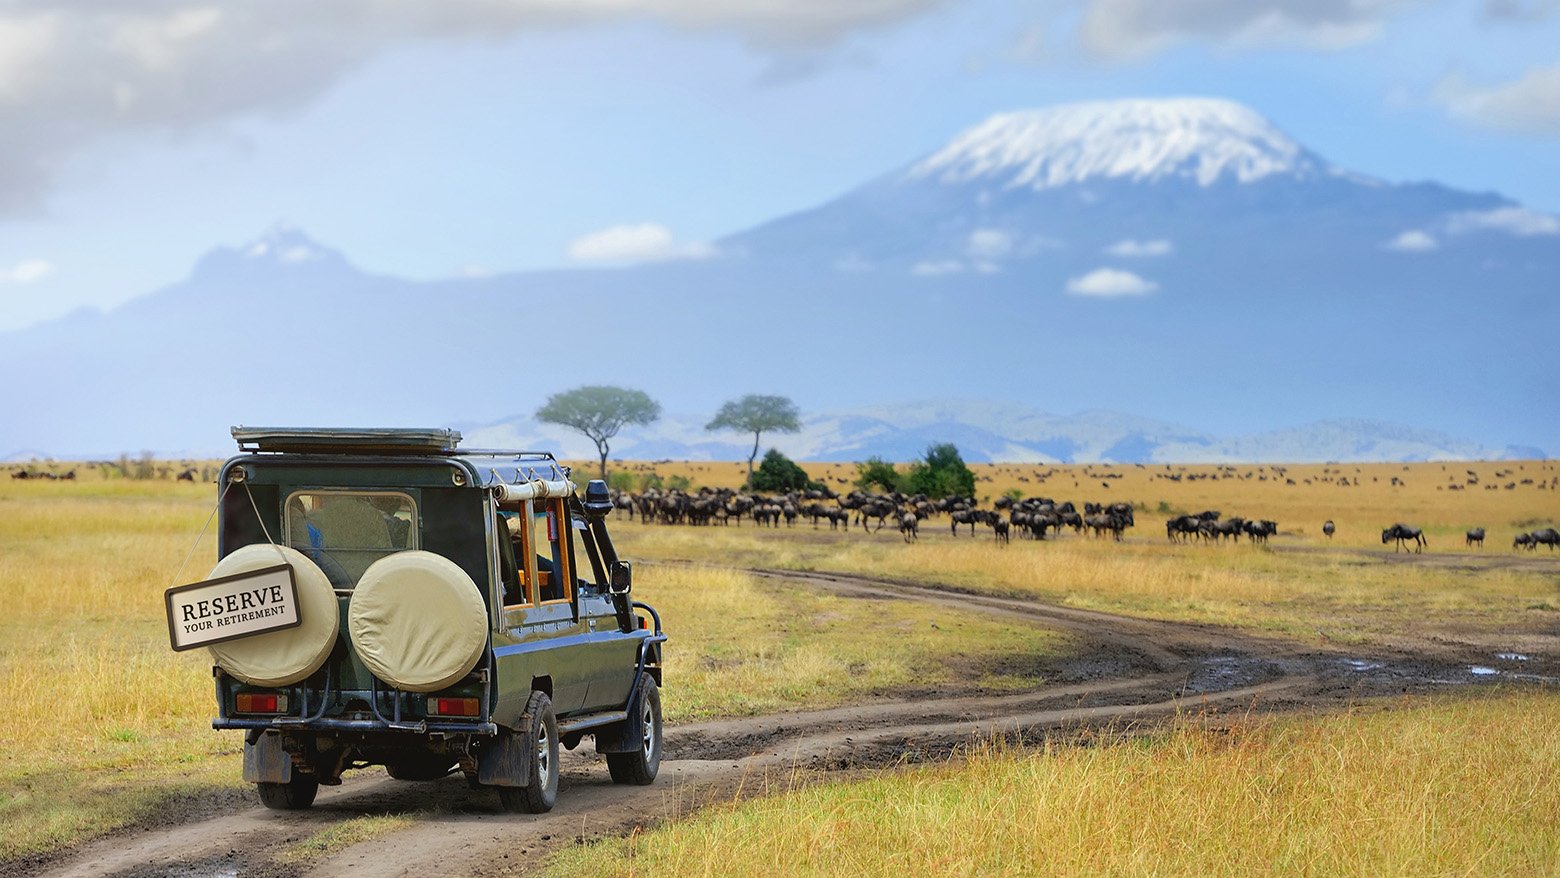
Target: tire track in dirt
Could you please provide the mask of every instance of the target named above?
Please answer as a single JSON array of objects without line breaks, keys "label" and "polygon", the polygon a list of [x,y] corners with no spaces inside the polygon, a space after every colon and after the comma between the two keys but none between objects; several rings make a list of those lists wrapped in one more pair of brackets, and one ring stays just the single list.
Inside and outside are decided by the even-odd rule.
[{"label": "tire track in dirt", "polygon": [[[323,788],[313,810],[274,813],[257,807],[196,822],[156,827],[97,840],[30,872],[42,876],[176,876],[182,878],[321,876],[460,874],[495,875],[524,874],[560,845],[614,835],[684,815],[711,802],[784,788],[796,778],[950,753],[961,745],[1002,734],[1037,738],[1053,730],[1105,723],[1128,723],[1202,709],[1283,701],[1316,705],[1339,704],[1359,691],[1325,681],[1342,655],[1297,651],[1293,645],[1209,626],[1140,619],[1010,598],[968,594],[918,584],[827,573],[749,571],[756,575],[859,598],[912,600],[930,607],[998,614],[1073,633],[1083,661],[1111,658],[1090,668],[1119,668],[1124,655],[1131,673],[1010,694],[928,697],[667,727],[665,760],[655,786],[617,786],[589,748],[565,754],[558,806],[547,815],[502,814],[491,792],[471,792],[459,776],[414,785],[375,774],[348,778],[340,787]],[[303,837],[353,818],[384,813],[407,814],[415,821],[403,829],[305,864],[282,864],[275,856]]]}]

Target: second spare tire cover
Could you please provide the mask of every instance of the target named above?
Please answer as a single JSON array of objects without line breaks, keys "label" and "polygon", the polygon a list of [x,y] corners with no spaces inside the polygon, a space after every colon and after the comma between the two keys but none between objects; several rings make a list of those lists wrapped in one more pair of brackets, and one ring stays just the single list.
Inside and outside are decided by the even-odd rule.
[{"label": "second spare tire cover", "polygon": [[292,628],[268,632],[212,645],[208,648],[216,664],[235,677],[253,685],[272,687],[286,686],[307,678],[322,665],[335,645],[341,623],[336,596],[326,574],[305,555],[291,548],[269,544],[250,544],[227,554],[212,570],[209,578],[217,578],[276,566],[284,560],[293,568],[299,607],[300,624]]},{"label": "second spare tire cover", "polygon": [[448,687],[469,673],[486,650],[488,621],[486,605],[473,579],[453,561],[428,551],[403,551],[378,559],[364,573],[353,592],[347,619],[349,637],[360,660],[379,678],[405,691],[430,692]]}]

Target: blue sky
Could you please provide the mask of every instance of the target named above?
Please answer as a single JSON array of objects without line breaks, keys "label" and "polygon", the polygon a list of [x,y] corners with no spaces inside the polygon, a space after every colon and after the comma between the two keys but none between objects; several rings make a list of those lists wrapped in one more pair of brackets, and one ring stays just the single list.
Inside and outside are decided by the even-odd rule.
[{"label": "blue sky", "polygon": [[394,6],[359,0],[322,5],[293,0],[213,4],[164,0],[72,5],[0,0],[0,332],[88,306],[107,307],[181,278],[204,250],[251,241],[277,221],[291,222],[371,271],[422,278],[588,264],[592,258],[673,255],[748,226],[822,201],[921,156],[993,112],[1087,99],[1198,94],[1248,103],[1311,149],[1346,168],[1392,181],[1434,179],[1463,189],[1499,191],[1541,211],[1560,212],[1560,0],[1042,0],[1030,3],[917,0],[407,0]]}]

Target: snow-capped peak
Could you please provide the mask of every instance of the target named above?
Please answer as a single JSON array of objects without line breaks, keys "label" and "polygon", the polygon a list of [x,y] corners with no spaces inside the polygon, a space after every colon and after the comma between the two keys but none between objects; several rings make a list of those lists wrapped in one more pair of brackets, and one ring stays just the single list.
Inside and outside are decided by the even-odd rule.
[{"label": "snow-capped peak", "polygon": [[1044,189],[1102,179],[1145,181],[1182,177],[1205,187],[1225,177],[1244,183],[1275,175],[1311,176],[1335,171],[1250,108],[1224,99],[1178,98],[1086,102],[995,115],[956,137],[947,146],[910,168],[911,179],[935,178],[949,183],[996,178],[1006,187]]}]

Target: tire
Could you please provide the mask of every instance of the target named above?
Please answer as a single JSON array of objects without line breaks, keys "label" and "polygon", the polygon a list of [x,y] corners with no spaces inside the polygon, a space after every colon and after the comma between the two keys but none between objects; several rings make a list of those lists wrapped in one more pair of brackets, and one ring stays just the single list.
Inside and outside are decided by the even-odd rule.
[{"label": "tire", "polygon": [[307,775],[294,771],[291,781],[284,783],[260,782],[255,785],[262,804],[270,810],[301,810],[309,808],[315,799],[320,784],[314,775]]},{"label": "tire", "polygon": [[550,811],[556,803],[559,781],[559,742],[556,720],[550,699],[545,692],[533,691],[523,716],[525,727],[522,732],[521,746],[529,748],[531,759],[527,785],[520,787],[497,787],[503,810],[510,812],[543,813]]},{"label": "tire", "polygon": [[454,764],[454,759],[433,758],[426,756],[418,756],[386,763],[385,768],[390,777],[398,780],[411,781],[428,781],[440,779],[448,775]]},{"label": "tire", "polygon": [[626,753],[607,753],[605,757],[612,780],[617,784],[649,785],[656,779],[662,755],[662,718],[658,687],[654,678],[647,673],[643,677],[630,710],[629,724],[630,734],[643,742],[642,748]]}]

